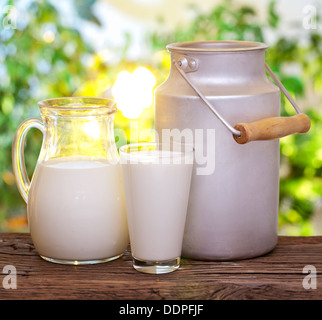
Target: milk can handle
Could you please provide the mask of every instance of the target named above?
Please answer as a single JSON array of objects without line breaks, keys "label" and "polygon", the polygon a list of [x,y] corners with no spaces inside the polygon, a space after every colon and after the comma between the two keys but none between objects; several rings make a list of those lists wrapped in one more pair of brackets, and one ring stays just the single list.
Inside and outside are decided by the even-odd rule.
[{"label": "milk can handle", "polygon": [[189,60],[185,57],[181,57],[178,61],[174,61],[174,64],[181,75],[191,87],[205,103],[209,108],[226,127],[233,135],[236,142],[240,144],[244,144],[251,141],[260,140],[268,140],[280,138],[295,133],[305,133],[309,130],[311,125],[309,117],[301,112],[294,100],[283,85],[265,62],[265,69],[288,99],[298,114],[292,117],[273,117],[250,123],[240,123],[232,127],[213,107],[206,98],[200,91],[190,80],[185,73],[195,71],[198,69],[198,61],[194,59]]},{"label": "milk can handle", "polygon": [[13,169],[18,189],[23,199],[27,204],[28,198],[28,194],[30,186],[30,181],[26,170],[24,158],[24,148],[27,132],[32,128],[36,128],[40,130],[44,135],[44,126],[41,120],[42,119],[32,118],[21,123],[16,132],[13,143],[12,151],[12,155]]}]

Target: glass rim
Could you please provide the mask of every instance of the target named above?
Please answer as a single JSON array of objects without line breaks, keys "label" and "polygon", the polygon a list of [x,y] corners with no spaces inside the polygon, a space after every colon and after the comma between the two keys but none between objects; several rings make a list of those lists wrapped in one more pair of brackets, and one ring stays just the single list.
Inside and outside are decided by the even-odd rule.
[{"label": "glass rim", "polygon": [[[133,148],[133,152],[150,151],[156,151],[152,149],[151,148],[151,147],[162,146],[166,148],[161,148],[156,149],[156,150],[172,152],[171,156],[174,157],[181,157],[188,154],[193,154],[195,150],[194,149],[193,145],[189,143],[175,142],[170,143],[148,142],[140,142],[138,143],[132,143],[126,144],[120,147],[119,149],[120,155],[123,155],[127,157],[131,157],[131,153],[130,149]],[[173,150],[168,148],[172,146],[181,146],[180,150]],[[167,157],[170,155],[166,155],[161,153],[157,157],[161,158],[163,157]],[[149,148],[150,146],[150,150],[145,148]],[[138,154],[136,154],[136,157],[138,157]],[[182,148],[183,145],[184,148]],[[145,156],[146,158],[146,153]]]},{"label": "glass rim", "polygon": [[62,97],[46,99],[39,101],[38,104],[40,110],[45,109],[51,110],[72,111],[83,111],[88,110],[86,111],[100,110],[100,112],[104,111],[109,114],[116,113],[117,109],[115,100],[109,98],[95,97],[80,97],[77,96],[73,97]]}]

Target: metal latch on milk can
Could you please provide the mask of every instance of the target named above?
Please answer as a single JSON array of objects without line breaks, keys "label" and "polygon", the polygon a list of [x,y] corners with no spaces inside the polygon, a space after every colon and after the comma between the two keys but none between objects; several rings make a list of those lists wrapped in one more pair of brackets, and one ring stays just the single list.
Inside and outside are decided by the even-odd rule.
[{"label": "metal latch on milk can", "polygon": [[262,140],[268,140],[277,139],[295,133],[305,133],[310,130],[311,123],[309,117],[303,113],[302,113],[294,100],[283,85],[265,62],[265,69],[290,102],[298,114],[290,117],[272,117],[249,123],[239,123],[232,127],[216,110],[202,93],[191,81],[185,73],[197,71],[199,66],[199,61],[197,59],[186,56],[180,56],[178,60],[174,60],[173,63],[181,75],[208,107],[233,135],[236,142],[240,144],[244,144],[251,141]]}]

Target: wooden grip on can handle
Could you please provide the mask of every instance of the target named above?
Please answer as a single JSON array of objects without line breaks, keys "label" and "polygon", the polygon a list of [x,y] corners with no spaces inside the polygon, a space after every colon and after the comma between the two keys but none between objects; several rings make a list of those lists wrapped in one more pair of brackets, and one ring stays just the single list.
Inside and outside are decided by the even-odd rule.
[{"label": "wooden grip on can handle", "polygon": [[251,141],[262,140],[268,140],[277,139],[291,134],[298,133],[305,133],[309,130],[311,125],[310,118],[306,115],[302,113],[297,114],[297,115],[289,117],[274,117],[265,119],[250,123],[241,123],[237,124],[234,128],[242,133],[240,136],[234,135],[233,136],[237,143],[244,144]]}]

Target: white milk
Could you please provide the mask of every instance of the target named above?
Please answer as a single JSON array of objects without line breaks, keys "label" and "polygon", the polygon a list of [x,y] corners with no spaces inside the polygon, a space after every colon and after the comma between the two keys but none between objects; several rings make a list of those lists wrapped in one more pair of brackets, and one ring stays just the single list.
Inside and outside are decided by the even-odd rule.
[{"label": "white milk", "polygon": [[130,233],[130,238],[132,254],[136,259],[155,261],[169,260],[181,256],[181,249],[187,209],[191,178],[192,164],[185,164],[184,161],[175,161],[178,163],[155,163],[151,163],[151,159],[142,159],[134,154],[132,159],[140,160],[126,163],[122,162],[122,168],[126,200],[127,213]]},{"label": "white milk", "polygon": [[51,160],[38,164],[31,185],[28,204],[28,211],[30,230],[34,244],[39,254],[46,257],[65,260],[91,260],[111,258],[123,254],[128,244],[128,232],[121,170],[119,164],[110,164],[103,161],[99,162],[73,159],[69,161],[66,157],[65,160]]}]

